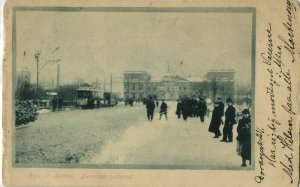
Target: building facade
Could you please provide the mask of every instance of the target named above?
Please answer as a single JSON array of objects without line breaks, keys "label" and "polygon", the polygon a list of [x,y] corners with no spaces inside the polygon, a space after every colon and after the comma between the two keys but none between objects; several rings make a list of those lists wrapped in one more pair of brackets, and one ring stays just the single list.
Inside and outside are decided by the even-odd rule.
[{"label": "building facade", "polygon": [[144,71],[127,71],[125,72],[124,73],[124,78],[123,82],[124,84],[124,98],[127,99],[131,98],[135,100],[146,98],[148,94],[148,84],[151,78],[150,74]]},{"label": "building facade", "polygon": [[212,99],[216,99],[216,97],[220,97],[224,100],[227,98],[234,98],[234,87],[235,83],[234,79],[235,71],[232,69],[214,69],[212,70],[211,70],[207,73],[206,78],[210,81],[212,94],[211,97]]},{"label": "building facade", "polygon": [[149,95],[153,96],[155,99],[176,100],[180,98],[187,97],[191,98],[194,97],[208,97],[214,100],[218,97],[226,98],[234,96],[234,70],[210,70],[202,80],[198,79],[192,80],[188,78],[184,78],[177,75],[172,75],[168,74],[164,76],[162,80],[152,80],[150,74],[144,71],[128,71],[124,72],[124,99],[128,99],[131,98],[135,100],[141,100]]}]

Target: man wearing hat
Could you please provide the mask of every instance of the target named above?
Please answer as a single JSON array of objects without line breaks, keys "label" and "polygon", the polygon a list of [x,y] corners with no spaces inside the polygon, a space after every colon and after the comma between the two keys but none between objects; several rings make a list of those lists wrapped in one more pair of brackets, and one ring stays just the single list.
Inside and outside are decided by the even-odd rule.
[{"label": "man wearing hat", "polygon": [[148,121],[152,121],[153,119],[154,112],[155,106],[155,104],[152,98],[152,96],[149,96],[146,104],[147,114]]},{"label": "man wearing hat", "polygon": [[226,100],[226,102],[228,106],[225,113],[225,124],[223,128],[223,139],[219,141],[224,142],[232,142],[233,140],[233,134],[232,129],[234,124],[236,124],[236,119],[235,121],[236,114],[236,110],[234,106],[233,108],[233,103],[231,99],[230,98]]}]

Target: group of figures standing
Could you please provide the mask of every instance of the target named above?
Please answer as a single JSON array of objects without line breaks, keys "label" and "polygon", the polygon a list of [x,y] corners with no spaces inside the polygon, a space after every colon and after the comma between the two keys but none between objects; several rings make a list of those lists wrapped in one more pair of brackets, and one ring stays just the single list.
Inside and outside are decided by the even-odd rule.
[{"label": "group of figures standing", "polygon": [[187,118],[190,117],[196,117],[200,116],[200,117],[201,122],[204,122],[204,117],[206,113],[207,109],[207,106],[205,100],[202,98],[199,99],[199,103],[196,99],[183,98],[183,99],[177,101],[177,102],[176,114],[180,120],[182,114],[184,121],[187,121]]},{"label": "group of figures standing", "polygon": [[[155,107],[159,107],[159,103],[157,100],[155,103],[152,97],[153,96],[149,96],[146,102],[145,103],[147,111],[147,115],[148,121],[152,121],[153,119]],[[165,115],[166,120],[168,119],[167,114],[168,107],[164,100],[162,100],[162,102],[160,106],[160,118],[158,119],[161,119],[162,115]]]},{"label": "group of figures standing", "polygon": [[[223,138],[219,141],[229,143],[233,142],[233,127],[236,123],[236,110],[231,99],[226,99],[227,108],[224,114],[224,104],[220,98],[219,98],[214,104],[214,108],[210,124],[208,131],[213,133],[216,135],[212,138],[218,138],[222,135],[219,128],[220,128],[221,124],[224,124],[223,131]],[[238,123],[237,132],[238,134],[236,138],[237,142],[237,151],[238,155],[242,157],[242,167],[246,167],[246,160],[248,160],[251,166],[251,123],[250,112],[247,108],[242,111],[242,116]],[[222,119],[225,113],[225,125]]]},{"label": "group of figures standing", "polygon": [[[236,110],[233,105],[233,101],[229,97],[226,101],[227,105],[226,111],[224,112],[225,106],[221,98],[218,98],[216,102],[214,102],[214,107],[208,131],[214,134],[216,139],[222,136],[220,129],[221,124],[224,125],[223,129],[223,136],[220,142],[233,143],[233,125],[237,124],[236,117]],[[242,167],[247,167],[246,161],[248,160],[251,166],[251,122],[250,111],[247,109],[243,109],[241,118],[238,122],[237,132],[238,134],[236,138],[237,142],[237,154],[242,157]],[[176,114],[178,118],[184,117],[183,118],[186,122],[188,117],[200,117],[201,123],[204,123],[206,112],[207,114],[207,104],[203,98],[199,98],[199,101],[192,99],[185,98],[177,101]],[[148,120],[152,122],[155,107],[159,107],[159,101],[154,102],[153,97],[149,96],[146,102],[147,116]],[[163,99],[160,108],[160,120],[163,114],[167,118],[167,110],[168,106]],[[225,122],[221,119],[225,114]]]}]

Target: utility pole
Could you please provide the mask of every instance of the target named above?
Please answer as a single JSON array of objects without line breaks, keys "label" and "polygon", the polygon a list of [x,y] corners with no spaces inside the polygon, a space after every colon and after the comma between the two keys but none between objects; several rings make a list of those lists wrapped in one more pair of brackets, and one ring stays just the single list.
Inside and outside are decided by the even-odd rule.
[{"label": "utility pole", "polygon": [[57,67],[57,91],[59,89],[60,85],[60,65],[58,62]]},{"label": "utility pole", "polygon": [[111,75],[110,80],[111,78],[110,83],[110,93],[111,91],[110,98],[110,104],[112,104],[112,94],[113,96],[112,89],[112,72]]},{"label": "utility pole", "polygon": [[36,96],[38,99],[38,94],[39,80],[39,62],[40,52],[37,52],[35,55],[35,57],[37,65],[37,76],[36,91]]}]

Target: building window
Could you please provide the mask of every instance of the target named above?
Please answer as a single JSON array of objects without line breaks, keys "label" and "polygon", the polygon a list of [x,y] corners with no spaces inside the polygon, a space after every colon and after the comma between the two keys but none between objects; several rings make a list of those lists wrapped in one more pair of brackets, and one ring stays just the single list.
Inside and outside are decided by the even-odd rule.
[{"label": "building window", "polygon": [[129,87],[127,83],[126,82],[124,86],[126,91],[127,90],[128,90]]},{"label": "building window", "polygon": [[135,83],[132,83],[131,88],[131,90],[135,90]]},{"label": "building window", "polygon": [[143,84],[141,82],[139,85],[139,90],[143,90]]}]

